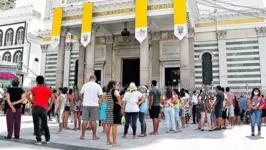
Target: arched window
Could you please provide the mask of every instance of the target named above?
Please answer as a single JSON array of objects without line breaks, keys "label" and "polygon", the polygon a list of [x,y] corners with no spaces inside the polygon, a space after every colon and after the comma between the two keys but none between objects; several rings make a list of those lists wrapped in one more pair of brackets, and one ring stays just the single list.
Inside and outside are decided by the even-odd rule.
[{"label": "arched window", "polygon": [[13,59],[13,63],[16,63],[17,64],[21,62],[22,60],[22,52],[20,51],[16,51],[14,54]]},{"label": "arched window", "polygon": [[6,61],[11,62],[11,53],[9,52],[5,52],[3,55],[2,60]]},{"label": "arched window", "polygon": [[14,33],[13,29],[9,28],[6,32],[5,37],[5,46],[11,46],[13,43],[13,37]]},{"label": "arched window", "polygon": [[0,48],[2,45],[3,35],[3,31],[1,29],[0,31]]},{"label": "arched window", "polygon": [[16,32],[16,39],[15,43],[16,45],[23,44],[24,44],[24,39],[25,31],[23,27],[19,27]]},{"label": "arched window", "polygon": [[213,70],[212,63],[212,55],[209,53],[204,53],[202,56],[202,74],[203,84],[206,85],[211,85],[213,80],[213,72],[212,68]]}]

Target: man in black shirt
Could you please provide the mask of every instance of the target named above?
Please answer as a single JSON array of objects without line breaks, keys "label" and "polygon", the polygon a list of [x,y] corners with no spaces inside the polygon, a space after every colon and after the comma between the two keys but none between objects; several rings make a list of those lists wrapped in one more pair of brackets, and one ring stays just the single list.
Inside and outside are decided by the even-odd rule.
[{"label": "man in black shirt", "polygon": [[215,108],[215,113],[217,120],[217,128],[214,130],[220,130],[221,128],[222,117],[223,105],[224,97],[224,93],[222,93],[222,89],[221,86],[217,86],[216,89],[217,94],[216,94],[214,106]]}]

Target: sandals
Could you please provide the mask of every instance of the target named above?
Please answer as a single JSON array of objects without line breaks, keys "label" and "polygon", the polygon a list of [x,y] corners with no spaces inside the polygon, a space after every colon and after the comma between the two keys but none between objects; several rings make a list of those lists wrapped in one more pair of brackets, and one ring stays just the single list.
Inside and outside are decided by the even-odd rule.
[{"label": "sandals", "polygon": [[83,138],[81,135],[80,140],[84,140],[84,136]]},{"label": "sandals", "polygon": [[121,145],[117,144],[112,144],[112,147],[119,147]]},{"label": "sandals", "polygon": [[94,140],[99,140],[101,138],[97,136],[92,139]]},{"label": "sandals", "polygon": [[138,137],[145,137],[145,135],[141,134],[142,135],[138,135]]}]

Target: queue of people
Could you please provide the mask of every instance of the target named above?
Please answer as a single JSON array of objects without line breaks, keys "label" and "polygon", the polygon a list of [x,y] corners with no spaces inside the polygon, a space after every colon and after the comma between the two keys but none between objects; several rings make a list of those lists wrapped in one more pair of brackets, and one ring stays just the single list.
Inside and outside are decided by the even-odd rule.
[{"label": "queue of people", "polygon": [[[246,98],[242,96],[238,98],[231,93],[229,86],[225,90],[220,86],[216,86],[216,94],[212,93],[206,86],[201,89],[199,94],[194,90],[191,100],[187,90],[183,89],[179,90],[170,88],[169,87],[163,95],[157,87],[157,81],[152,81],[150,91],[147,85],[137,87],[133,82],[121,92],[119,82],[115,81],[110,81],[107,85],[102,88],[96,81],[96,76],[92,75],[87,83],[85,83],[79,92],[77,86],[70,90],[66,87],[58,89],[58,92],[47,87],[44,83],[44,77],[38,76],[36,79],[37,86],[26,92],[21,88],[18,87],[20,81],[16,80],[12,80],[12,87],[8,88],[5,95],[8,106],[6,112],[8,134],[5,139],[11,139],[14,131],[16,140],[20,138],[21,112],[21,104],[27,99],[32,105],[32,112],[34,128],[34,132],[36,136],[36,144],[40,145],[42,142],[40,127],[44,132],[46,144],[50,143],[50,135],[48,123],[47,111],[49,115],[53,106],[58,124],[58,133],[62,133],[64,129],[69,129],[68,122],[70,112],[72,112],[74,121],[74,126],[73,130],[81,130],[80,140],[85,140],[85,133],[88,126],[92,129],[92,140],[98,140],[101,138],[97,134],[97,121],[100,120],[103,127],[103,131],[106,135],[107,144],[116,147],[120,146],[117,140],[117,127],[121,124],[123,119],[125,120],[124,130],[122,138],[127,138],[129,126],[133,129],[133,139],[143,138],[159,134],[159,128],[160,120],[164,115],[166,127],[166,133],[178,133],[182,132],[184,128],[188,127],[190,119],[190,114],[192,114],[194,124],[198,123],[198,129],[204,132],[204,125],[207,120],[208,130],[210,131],[226,129],[229,122],[232,128],[242,120],[245,122],[250,118],[251,126],[251,135],[255,137],[255,123],[258,127],[257,135],[261,135],[261,120],[264,126],[266,119],[266,109],[264,97],[262,95],[260,89],[254,88],[250,98]],[[153,129],[151,133],[147,133],[146,115],[148,112],[153,123]],[[137,136],[137,128],[138,118],[140,125],[140,134]]]}]

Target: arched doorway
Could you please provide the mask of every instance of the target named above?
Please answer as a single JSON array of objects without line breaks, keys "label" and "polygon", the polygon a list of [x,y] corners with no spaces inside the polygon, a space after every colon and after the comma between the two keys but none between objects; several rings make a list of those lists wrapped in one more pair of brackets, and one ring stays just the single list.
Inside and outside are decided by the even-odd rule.
[{"label": "arched doorway", "polygon": [[75,72],[74,85],[77,86],[78,82],[78,65],[79,61],[77,59],[75,62]]},{"label": "arched doorway", "polygon": [[202,56],[202,81],[203,79],[202,83],[205,85],[211,85],[213,80],[213,72],[212,67],[213,69],[212,62],[212,55],[209,53],[204,53]]}]

